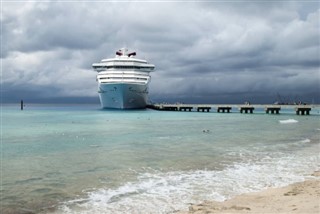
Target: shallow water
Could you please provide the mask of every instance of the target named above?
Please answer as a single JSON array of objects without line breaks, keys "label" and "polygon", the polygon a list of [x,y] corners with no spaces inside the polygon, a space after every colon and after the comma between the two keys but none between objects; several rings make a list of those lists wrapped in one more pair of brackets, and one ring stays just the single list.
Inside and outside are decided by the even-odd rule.
[{"label": "shallow water", "polygon": [[310,116],[299,116],[289,109],[282,111],[280,115],[268,115],[258,110],[254,114],[185,112],[162,112],[150,110],[125,111],[101,110],[99,106],[91,105],[69,105],[63,106],[29,105],[22,112],[14,105],[2,106],[2,120],[1,167],[2,177],[1,200],[3,213],[33,212],[76,213],[169,213],[179,209],[186,209],[189,203],[196,203],[205,200],[223,200],[242,193],[256,191],[270,187],[277,187],[303,180],[320,167],[319,144],[320,134],[319,109],[313,109]]}]

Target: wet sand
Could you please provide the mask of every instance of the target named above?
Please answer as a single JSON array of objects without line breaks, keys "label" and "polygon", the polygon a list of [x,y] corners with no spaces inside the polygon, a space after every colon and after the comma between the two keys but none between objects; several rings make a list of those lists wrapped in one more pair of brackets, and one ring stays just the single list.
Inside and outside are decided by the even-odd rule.
[{"label": "wet sand", "polygon": [[280,188],[271,188],[261,192],[244,194],[223,202],[207,201],[200,204],[190,206],[188,211],[181,211],[175,212],[181,214],[198,214],[219,213],[223,214],[230,213],[287,213],[320,214],[320,170],[312,174],[315,178]]}]

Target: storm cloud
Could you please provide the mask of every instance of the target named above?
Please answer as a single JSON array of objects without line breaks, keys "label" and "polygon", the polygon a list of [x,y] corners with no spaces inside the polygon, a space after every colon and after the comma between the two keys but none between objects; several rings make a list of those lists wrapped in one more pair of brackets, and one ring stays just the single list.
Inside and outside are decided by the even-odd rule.
[{"label": "storm cloud", "polygon": [[2,44],[1,48],[2,70],[2,96],[4,102],[14,102],[21,99],[31,100],[35,102],[47,102],[53,100],[60,102],[98,102],[96,74],[91,68],[91,64],[115,55],[115,51],[124,46],[139,53],[137,57],[144,58],[156,65],[156,70],[152,75],[150,86],[150,99],[157,102],[222,103],[241,103],[248,100],[258,103],[275,102],[279,94],[288,99],[297,99],[307,102],[320,102],[320,40],[319,29],[320,8],[318,2],[272,2],[260,1],[248,2],[238,1],[224,3],[220,2],[145,2],[141,1],[111,2],[58,2],[2,2]]}]

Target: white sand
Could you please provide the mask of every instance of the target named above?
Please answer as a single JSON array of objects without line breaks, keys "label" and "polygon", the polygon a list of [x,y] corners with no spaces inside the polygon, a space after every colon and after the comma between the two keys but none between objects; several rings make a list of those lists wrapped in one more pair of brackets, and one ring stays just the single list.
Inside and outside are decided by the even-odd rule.
[{"label": "white sand", "polygon": [[188,211],[181,211],[175,212],[181,214],[190,214],[225,213],[223,214],[230,213],[287,213],[320,214],[320,210],[319,206],[320,202],[320,172],[318,171],[312,175],[318,178],[311,180],[307,180],[303,182],[297,183],[281,188],[273,188],[260,192],[240,195],[232,199],[222,202],[206,201],[200,204],[190,206]]}]

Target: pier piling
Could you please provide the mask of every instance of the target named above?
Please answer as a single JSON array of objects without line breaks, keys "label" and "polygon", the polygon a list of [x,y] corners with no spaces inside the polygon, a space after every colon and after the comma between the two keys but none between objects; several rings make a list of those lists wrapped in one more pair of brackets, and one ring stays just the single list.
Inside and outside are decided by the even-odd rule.
[{"label": "pier piling", "polygon": [[268,115],[269,113],[274,114],[279,114],[279,113],[281,109],[281,107],[279,106],[267,106],[265,107],[265,111]]},{"label": "pier piling", "polygon": [[198,106],[197,109],[198,113],[200,111],[204,112],[205,111],[209,112],[211,108],[210,106]]},{"label": "pier piling", "polygon": [[248,105],[244,105],[246,106],[241,106],[239,107],[240,113],[244,113],[242,112],[246,113],[250,112],[252,115],[254,108],[255,107]]},{"label": "pier piling", "polygon": [[179,109],[179,111],[188,111],[186,110],[190,111],[194,108],[191,106],[180,106]]},{"label": "pier piling", "polygon": [[297,115],[306,115],[304,114],[308,115],[310,114],[311,108],[310,106],[297,106],[295,109]]},{"label": "pier piling", "polygon": [[225,113],[225,112],[230,113],[230,110],[233,108],[230,106],[218,106],[217,108],[217,112],[220,113],[220,112]]}]

